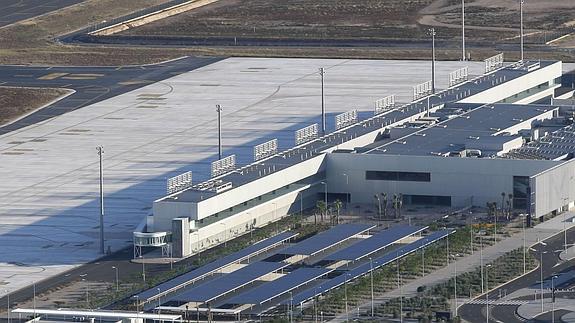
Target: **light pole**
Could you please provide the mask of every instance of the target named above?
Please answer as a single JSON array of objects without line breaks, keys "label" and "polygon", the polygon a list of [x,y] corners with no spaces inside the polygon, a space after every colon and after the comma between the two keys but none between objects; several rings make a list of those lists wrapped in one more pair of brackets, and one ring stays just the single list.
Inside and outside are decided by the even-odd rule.
[{"label": "light pole", "polygon": [[486,291],[487,289],[486,296],[486,323],[489,323],[489,297],[488,278],[488,268],[491,267],[491,264],[489,264],[485,266],[486,276]]},{"label": "light pole", "polygon": [[342,175],[346,177],[346,187],[348,191],[346,198],[346,203],[347,201],[346,208],[349,208],[350,201],[350,197],[351,193],[349,189],[349,177],[346,173],[342,173],[344,174]]},{"label": "light pole", "polygon": [[7,294],[7,319],[8,323],[10,323],[11,318],[10,315],[10,294],[9,290],[6,290]]},{"label": "light pole", "polygon": [[222,159],[222,146],[221,127],[221,115],[222,109],[221,105],[217,104],[216,107],[217,116],[218,130],[218,159]]},{"label": "light pole", "polygon": [[[540,265],[539,263],[540,269],[540,282],[541,302],[541,312],[545,311],[544,310],[544,303],[543,284],[543,254],[548,252],[546,251],[541,250],[539,251],[540,255]],[[545,242],[541,241],[537,243],[543,245],[541,246],[545,246],[547,245]],[[533,249],[535,248],[530,248],[530,250],[538,252],[537,251],[539,250]]]},{"label": "light pole", "polygon": [[142,276],[143,282],[145,285],[146,281],[145,266],[145,262],[143,254],[140,256],[142,263]]},{"label": "light pole", "polygon": [[139,295],[135,295],[134,297],[136,298],[136,322],[139,322]]},{"label": "light pole", "polygon": [[552,316],[552,323],[556,322],[555,321],[555,315],[554,310],[555,312],[555,305],[554,307],[555,301],[555,296],[554,298],[555,293],[554,280],[558,277],[555,275],[554,274],[551,278],[551,283],[552,301],[552,312],[551,310]]},{"label": "light pole", "polygon": [[471,224],[470,229],[470,246],[471,254],[475,253],[474,252],[474,248],[473,241],[474,243],[473,230],[473,220],[474,220],[472,216],[471,217],[472,212],[470,210],[469,212]]},{"label": "light pole", "polygon": [[369,258],[370,264],[370,274],[371,292],[371,316],[374,317],[374,292],[373,273],[373,262],[371,257]]},{"label": "light pole", "polygon": [[563,198],[565,202],[563,203],[567,203],[567,210],[564,210],[563,213],[563,223],[564,241],[564,251],[567,251],[567,238],[566,219],[566,215],[569,208],[568,203],[568,197],[564,197],[566,198]]},{"label": "light pole", "polygon": [[345,273],[344,289],[345,299],[345,307],[346,317],[346,321],[349,321],[348,301],[347,292],[347,281],[348,275],[349,274]]},{"label": "light pole", "polygon": [[526,273],[526,251],[527,253],[526,244],[526,231],[525,226],[526,218],[527,214],[520,214],[521,219],[522,217],[522,222],[523,240],[523,271],[525,275]]},{"label": "light pole", "polygon": [[484,275],[483,258],[483,246],[482,242],[483,238],[484,237],[480,236],[480,265],[481,283],[481,292],[484,293]]},{"label": "light pole", "polygon": [[325,107],[324,86],[324,79],[325,69],[320,67],[319,72],[319,73],[321,77],[321,120],[322,134],[326,134],[326,124]]},{"label": "light pole", "polygon": [[400,265],[400,253],[397,253],[397,259],[396,263],[397,271],[397,281],[398,287],[400,294],[400,314],[399,312],[400,323],[404,322],[403,321],[403,302],[402,297],[403,299],[402,290],[401,278]]},{"label": "light pole", "polygon": [[99,182],[100,204],[100,253],[103,254],[105,253],[104,246],[104,206],[103,183],[103,157],[104,151],[102,146],[96,147],[99,158]]},{"label": "light pole", "polygon": [[34,281],[33,286],[33,304],[34,318],[36,318],[36,284]]},{"label": "light pole", "polygon": [[422,249],[422,277],[426,276],[425,275],[425,246],[427,242],[427,239],[425,239],[424,242]]},{"label": "light pole", "polygon": [[158,321],[162,321],[159,319],[161,318],[161,314],[160,309],[161,303],[160,298],[161,300],[160,292],[161,292],[160,288],[157,288],[158,294]]},{"label": "light pole", "polygon": [[466,57],[465,38],[465,0],[462,0],[462,61],[466,61]]},{"label": "light pole", "polygon": [[524,39],[523,20],[523,10],[524,0],[520,0],[520,43],[521,49],[520,47],[521,57],[521,62],[523,62],[524,58]]},{"label": "light pole", "polygon": [[112,266],[112,267],[115,271],[116,288],[117,293],[119,290],[119,274],[118,270],[119,270],[116,266]]},{"label": "light pole", "polygon": [[432,38],[432,68],[431,72],[432,74],[431,87],[431,91],[433,95],[435,92],[435,40],[436,32],[434,28],[430,28],[429,31],[430,34]]},{"label": "light pole", "polygon": [[294,322],[293,321],[293,295],[291,291],[289,292],[290,298],[290,308],[289,319],[290,323]]},{"label": "light pole", "polygon": [[328,211],[327,213],[328,207],[328,196],[327,179],[326,181],[322,181],[321,184],[324,185],[324,195],[325,211],[325,215],[327,218]]},{"label": "light pole", "polygon": [[454,309],[454,317],[457,317],[458,315],[458,311],[457,304],[458,306],[457,297],[457,262],[456,257],[460,256],[457,254],[451,256],[454,258],[454,300],[455,304]]}]

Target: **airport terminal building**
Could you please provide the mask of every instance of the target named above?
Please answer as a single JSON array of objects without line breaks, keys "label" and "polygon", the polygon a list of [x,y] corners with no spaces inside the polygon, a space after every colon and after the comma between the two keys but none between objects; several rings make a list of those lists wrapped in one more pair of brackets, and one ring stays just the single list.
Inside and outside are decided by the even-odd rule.
[{"label": "airport terminal building", "polygon": [[455,71],[450,78],[450,87],[434,93],[434,86],[428,82],[414,87],[413,101],[399,106],[392,95],[376,102],[374,116],[360,121],[355,110],[336,117],[337,131],[324,134],[316,123],[295,133],[296,146],[280,152],[273,140],[254,147],[254,163],[237,168],[233,155],[212,163],[212,179],[192,185],[190,173],[168,180],[168,195],[154,202],[153,212],[134,234],[135,258],[140,255],[141,247],[171,247],[174,257],[185,257],[295,213],[315,206],[317,201],[326,198],[329,204],[338,199],[346,203],[373,203],[376,194],[401,195],[404,204],[426,204],[456,207],[477,206],[484,207],[486,203],[501,201],[501,193],[512,194],[512,206],[516,211],[538,217],[572,206],[575,200],[574,179],[575,126],[573,120],[575,110],[570,99],[573,95],[572,86],[562,76],[562,63],[558,61],[527,61],[504,65],[501,55],[486,61],[486,72],[477,78],[468,78],[466,70]]}]

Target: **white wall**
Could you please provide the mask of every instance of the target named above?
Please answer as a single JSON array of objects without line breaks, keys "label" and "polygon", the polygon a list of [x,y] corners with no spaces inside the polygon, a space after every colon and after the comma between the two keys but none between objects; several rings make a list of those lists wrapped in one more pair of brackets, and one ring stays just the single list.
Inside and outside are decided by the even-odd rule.
[{"label": "white wall", "polygon": [[[498,102],[519,93],[548,81],[556,79],[562,75],[562,62],[556,62],[548,66],[543,67],[528,74],[518,78],[504,82],[499,85],[490,88],[475,95],[470,96],[458,102],[469,103],[491,103]],[[528,103],[523,100],[522,103]]]},{"label": "white wall", "polygon": [[[327,180],[330,193],[341,193],[351,191],[351,199],[353,203],[373,203],[373,194],[378,193],[414,195],[451,196],[453,206],[467,206],[473,196],[473,205],[484,206],[486,202],[500,201],[502,192],[513,193],[513,176],[531,176],[557,164],[559,162],[547,161],[496,159],[478,158],[465,158],[426,156],[396,156],[381,154],[339,154],[329,154],[327,160]],[[431,172],[431,182],[409,182],[370,180],[365,179],[365,170],[384,171],[396,171]],[[343,173],[349,175],[349,185],[346,185],[346,178]]]},{"label": "white wall", "polygon": [[560,208],[570,202],[575,200],[575,160],[571,160],[553,168],[537,174],[530,179],[530,184],[534,198],[532,201],[532,216],[542,216]]}]

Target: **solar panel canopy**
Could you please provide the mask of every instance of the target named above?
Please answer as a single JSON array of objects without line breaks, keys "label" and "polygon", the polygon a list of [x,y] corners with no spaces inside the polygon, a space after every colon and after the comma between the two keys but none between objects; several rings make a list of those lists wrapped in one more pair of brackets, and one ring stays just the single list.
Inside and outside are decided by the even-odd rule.
[{"label": "solar panel canopy", "polygon": [[299,268],[290,273],[270,282],[265,283],[255,288],[234,297],[227,301],[228,304],[260,304],[282,295],[302,285],[310,282],[334,270],[333,269],[319,268]]},{"label": "solar panel canopy", "polygon": [[371,237],[363,240],[329,255],[323,258],[326,260],[340,261],[345,260],[354,261],[368,256],[402,239],[419,232],[423,231],[426,227],[416,226],[400,225],[378,232]]},{"label": "solar panel canopy", "polygon": [[[292,302],[295,304],[304,302],[316,296],[343,285],[346,281],[350,281],[366,274],[371,271],[386,265],[415,251],[446,237],[450,234],[454,232],[454,230],[441,230],[433,233],[414,242],[389,252],[370,263],[369,262],[355,268],[312,288],[303,291],[293,296]],[[283,304],[287,304],[291,301],[289,300],[283,302]]]},{"label": "solar panel canopy", "polygon": [[354,236],[367,231],[375,227],[374,225],[358,224],[341,224],[323,232],[317,234],[285,249],[281,251],[282,254],[291,255],[306,255],[310,256],[320,252],[346,240]]},{"label": "solar panel canopy", "polygon": [[223,257],[210,263],[158,285],[137,295],[138,299],[142,301],[147,301],[152,298],[153,300],[158,294],[157,288],[159,288],[161,292],[172,289],[184,284],[192,282],[213,273],[218,270],[229,265],[243,260],[263,250],[274,246],[298,235],[297,233],[289,232],[284,232],[275,236],[261,241],[239,251]]},{"label": "solar panel canopy", "polygon": [[267,274],[288,266],[289,264],[281,262],[254,262],[240,269],[194,287],[175,297],[170,299],[183,302],[200,302],[204,303],[209,302],[224,295],[250,283]]}]

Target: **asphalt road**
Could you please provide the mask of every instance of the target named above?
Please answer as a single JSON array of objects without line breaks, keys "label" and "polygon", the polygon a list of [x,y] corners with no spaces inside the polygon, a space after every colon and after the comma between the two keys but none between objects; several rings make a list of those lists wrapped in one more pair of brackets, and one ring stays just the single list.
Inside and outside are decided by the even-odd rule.
[{"label": "asphalt road", "polygon": [[59,9],[85,1],[83,0],[0,0],[0,27],[4,26],[23,20],[37,16]]},{"label": "asphalt road", "polygon": [[136,89],[216,62],[223,58],[203,57],[187,57],[181,59],[154,65],[114,67],[39,67],[17,66],[0,66],[0,86],[51,87],[73,89],[75,93],[47,107],[37,111],[13,123],[0,127],[0,135],[25,127],[74,110]]},{"label": "asphalt road", "polygon": [[[545,246],[538,244],[533,248],[537,251],[532,251],[533,255],[536,259],[540,259],[540,251],[544,251],[543,256],[543,276],[544,280],[548,280],[552,275],[572,270],[575,263],[575,259],[567,262],[560,263],[559,253],[554,251],[563,249],[564,235],[562,232],[544,241],[548,244]],[[528,287],[540,280],[540,270],[538,269],[520,278],[498,287],[492,290],[487,294],[490,301],[499,299],[499,294],[510,294],[520,289]],[[490,313],[489,322],[503,322],[507,323],[518,322],[523,322],[514,314],[518,306],[490,306]],[[486,309],[484,305],[466,304],[459,308],[458,313],[463,319],[469,322],[487,322],[485,317]],[[568,239],[567,243],[570,244],[575,241],[575,228],[568,231]],[[482,295],[476,299],[486,299],[486,295]],[[497,270],[492,267],[487,270]],[[551,297],[548,293],[544,297]]]}]

